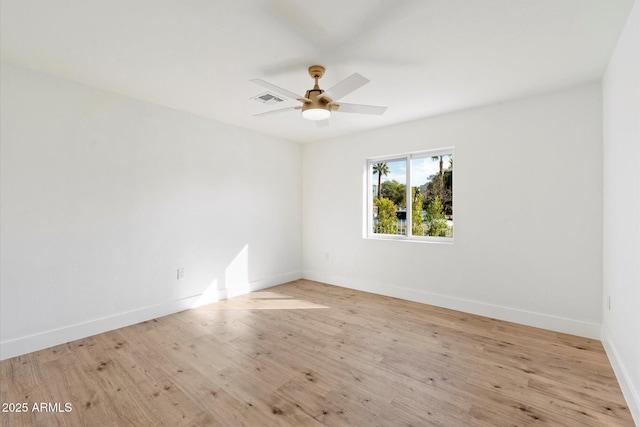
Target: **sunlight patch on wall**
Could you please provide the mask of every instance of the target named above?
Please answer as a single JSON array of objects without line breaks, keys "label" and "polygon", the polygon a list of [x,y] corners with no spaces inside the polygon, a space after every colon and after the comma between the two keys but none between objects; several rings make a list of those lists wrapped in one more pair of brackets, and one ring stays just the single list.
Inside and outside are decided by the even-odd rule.
[{"label": "sunlight patch on wall", "polygon": [[225,288],[227,292],[227,297],[231,297],[244,294],[250,292],[249,275],[249,259],[248,255],[249,249],[247,244],[240,251],[225,270]]},{"label": "sunlight patch on wall", "polygon": [[218,289],[218,280],[214,279],[212,282],[205,290],[197,301],[191,308],[194,308],[220,301],[220,300],[225,298],[224,292]]}]

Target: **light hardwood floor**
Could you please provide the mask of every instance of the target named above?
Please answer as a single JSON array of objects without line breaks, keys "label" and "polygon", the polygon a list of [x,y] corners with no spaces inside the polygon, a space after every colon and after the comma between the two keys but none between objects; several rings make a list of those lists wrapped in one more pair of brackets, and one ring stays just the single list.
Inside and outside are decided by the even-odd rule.
[{"label": "light hardwood floor", "polygon": [[[600,342],[453,311],[304,280],[294,282],[0,362],[2,403],[28,403],[27,413],[1,413],[2,426],[428,426],[517,426],[538,425],[561,426],[633,426],[633,422]],[[65,403],[71,403],[71,412],[32,412],[33,403],[53,403],[52,409],[65,410]]]}]

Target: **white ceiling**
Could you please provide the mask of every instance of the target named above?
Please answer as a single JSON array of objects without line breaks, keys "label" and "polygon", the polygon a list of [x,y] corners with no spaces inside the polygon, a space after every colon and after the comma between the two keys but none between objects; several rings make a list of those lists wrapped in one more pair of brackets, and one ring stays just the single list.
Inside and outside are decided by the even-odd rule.
[{"label": "white ceiling", "polygon": [[[315,2],[296,0],[0,0],[1,60],[139,99],[295,141],[308,142],[356,132],[596,80],[602,75],[634,0],[323,0]],[[298,105],[294,100],[271,107],[249,99],[266,91],[248,80],[260,78],[301,95],[313,85],[306,68],[317,63],[328,68],[320,86],[326,89],[356,71],[372,81],[344,98],[344,102],[389,106],[383,117],[333,113],[329,127],[319,128],[293,111],[259,118],[251,115],[272,109]]]}]

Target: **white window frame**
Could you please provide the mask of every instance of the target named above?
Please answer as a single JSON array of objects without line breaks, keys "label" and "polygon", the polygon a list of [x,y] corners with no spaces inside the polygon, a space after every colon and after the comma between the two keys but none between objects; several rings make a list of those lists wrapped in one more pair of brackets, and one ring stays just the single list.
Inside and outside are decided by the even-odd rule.
[{"label": "white window frame", "polygon": [[[450,155],[455,159],[455,152],[454,147],[445,147],[436,149],[407,153],[396,155],[380,156],[368,158],[365,163],[366,171],[366,195],[365,199],[366,203],[364,224],[366,224],[366,232],[363,237],[370,239],[383,240],[396,240],[454,244],[455,230],[453,237],[428,236],[422,236],[412,235],[412,184],[410,180],[411,174],[411,160],[444,155]],[[403,159],[406,163],[406,192],[405,196],[406,200],[406,235],[373,233],[373,194],[372,189],[374,184],[372,171],[373,165],[377,163],[398,161]],[[452,199],[452,203],[454,207],[454,218],[455,216],[455,172],[452,168],[452,186],[453,190]],[[454,231],[455,229],[455,219],[454,221]]]}]

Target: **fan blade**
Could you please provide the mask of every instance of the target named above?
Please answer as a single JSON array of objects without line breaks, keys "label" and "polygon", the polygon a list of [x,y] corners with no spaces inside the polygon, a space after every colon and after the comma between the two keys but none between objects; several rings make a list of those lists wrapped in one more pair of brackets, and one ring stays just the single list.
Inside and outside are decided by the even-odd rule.
[{"label": "fan blade", "polygon": [[249,81],[251,81],[266,88],[271,90],[276,93],[290,99],[303,100],[311,101],[304,97],[279,87],[260,79],[253,79]]},{"label": "fan blade", "polygon": [[331,104],[338,107],[336,111],[339,112],[348,113],[369,114],[378,115],[382,115],[386,111],[387,107],[376,106],[356,104],[340,103],[335,104]]},{"label": "fan blade", "polygon": [[355,73],[343,80],[324,92],[318,98],[326,97],[331,98],[331,100],[335,101],[347,95],[356,90],[364,85],[370,81],[358,73]]},{"label": "fan blade", "polygon": [[300,107],[287,107],[289,108],[285,108],[274,110],[268,111],[266,112],[253,115],[255,117],[264,116],[279,113],[292,110],[300,109]]},{"label": "fan blade", "polygon": [[316,121],[316,126],[320,128],[323,127],[325,127],[329,125],[329,119],[323,119],[325,120],[320,120]]}]

